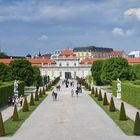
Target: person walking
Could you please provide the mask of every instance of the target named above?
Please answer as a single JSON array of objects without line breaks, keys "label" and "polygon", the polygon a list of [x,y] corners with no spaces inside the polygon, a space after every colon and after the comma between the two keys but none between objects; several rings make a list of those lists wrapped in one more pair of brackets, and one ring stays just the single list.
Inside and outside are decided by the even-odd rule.
[{"label": "person walking", "polygon": [[22,94],[19,99],[20,104],[21,108],[23,103],[24,98]]},{"label": "person walking", "polygon": [[56,101],[57,99],[57,94],[58,93],[54,92],[54,97]]},{"label": "person walking", "polygon": [[78,88],[76,91],[76,95],[78,98]]},{"label": "person walking", "polygon": [[52,94],[53,102],[55,99],[55,92],[53,90]]},{"label": "person walking", "polygon": [[72,98],[74,94],[74,90],[72,88],[71,93]]}]

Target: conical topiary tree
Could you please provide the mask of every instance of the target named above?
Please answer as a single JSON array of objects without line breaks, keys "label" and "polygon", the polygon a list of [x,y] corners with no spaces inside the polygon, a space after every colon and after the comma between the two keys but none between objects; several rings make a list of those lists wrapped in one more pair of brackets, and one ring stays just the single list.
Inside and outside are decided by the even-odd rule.
[{"label": "conical topiary tree", "polygon": [[1,111],[0,114],[0,136],[4,136],[5,134],[5,130],[3,121]]},{"label": "conical topiary tree", "polygon": [[39,101],[38,92],[36,89],[35,96],[35,101]]},{"label": "conical topiary tree", "polygon": [[46,91],[48,91],[48,85],[46,85]]},{"label": "conical topiary tree", "polygon": [[136,113],[136,114],[134,126],[133,133],[135,135],[140,135],[140,119],[139,112]]},{"label": "conical topiary tree", "polygon": [[109,111],[112,112],[116,111],[116,110],[115,106],[114,101],[112,96],[110,102],[109,107]]},{"label": "conical topiary tree", "polygon": [[94,87],[92,87],[92,91],[91,94],[94,94]]},{"label": "conical topiary tree", "polygon": [[96,87],[95,97],[98,97],[98,89]]},{"label": "conical topiary tree", "polygon": [[43,88],[43,95],[47,94],[45,92],[44,86]]},{"label": "conical topiary tree", "polygon": [[109,105],[106,93],[105,91],[103,101],[103,105]]},{"label": "conical topiary tree", "polygon": [[102,101],[102,97],[101,88],[99,91],[98,97],[98,101]]},{"label": "conical topiary tree", "polygon": [[42,98],[43,96],[42,90],[40,88],[39,94],[39,98]]},{"label": "conical topiary tree", "polygon": [[28,112],[29,110],[28,104],[26,96],[24,98],[23,109],[22,107],[23,112]]},{"label": "conical topiary tree", "polygon": [[123,121],[127,120],[127,118],[125,110],[124,103],[122,101],[120,111],[119,120],[123,120],[121,121],[125,120]]},{"label": "conical topiary tree", "polygon": [[29,102],[30,106],[34,106],[35,105],[34,102],[33,93],[31,93],[30,102],[30,104]]},{"label": "conical topiary tree", "polygon": [[16,104],[15,103],[14,108],[12,119],[14,121],[18,121],[19,119],[19,117]]},{"label": "conical topiary tree", "polygon": [[88,86],[89,91],[91,91],[91,85],[89,83]]}]

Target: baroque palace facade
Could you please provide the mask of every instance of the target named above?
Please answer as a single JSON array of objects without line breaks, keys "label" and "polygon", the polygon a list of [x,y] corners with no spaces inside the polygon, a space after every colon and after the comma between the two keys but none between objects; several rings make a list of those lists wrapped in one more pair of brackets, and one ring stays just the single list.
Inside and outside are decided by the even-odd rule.
[{"label": "baroque palace facade", "polygon": [[[90,74],[91,74],[91,66],[94,61],[99,60],[105,60],[110,58],[111,57],[116,57],[122,56],[122,52],[118,51],[109,52],[110,55],[110,57],[101,57],[102,58],[87,57],[81,61],[80,58],[71,50],[68,49],[63,51],[56,57],[52,58],[46,58],[42,57],[38,58],[30,58],[32,57],[27,58],[23,58],[22,59],[26,59],[34,66],[36,66],[40,68],[41,74],[43,76],[47,75],[48,76],[52,79],[59,76],[62,78],[60,79],[71,78],[76,78],[76,76],[85,78],[87,76]],[[125,58],[127,59],[129,64],[132,65],[136,64],[140,64],[140,58]],[[0,62],[7,64],[16,59],[21,59],[21,58],[9,58],[7,59],[0,59]]]}]

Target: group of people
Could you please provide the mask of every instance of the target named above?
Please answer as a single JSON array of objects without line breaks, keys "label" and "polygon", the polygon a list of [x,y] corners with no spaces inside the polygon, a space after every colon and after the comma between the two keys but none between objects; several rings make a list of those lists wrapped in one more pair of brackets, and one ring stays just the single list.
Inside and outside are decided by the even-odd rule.
[{"label": "group of people", "polygon": [[16,104],[20,106],[24,105],[23,104],[24,96],[22,94],[20,97],[16,96],[9,96],[8,99],[8,106],[14,106]]}]

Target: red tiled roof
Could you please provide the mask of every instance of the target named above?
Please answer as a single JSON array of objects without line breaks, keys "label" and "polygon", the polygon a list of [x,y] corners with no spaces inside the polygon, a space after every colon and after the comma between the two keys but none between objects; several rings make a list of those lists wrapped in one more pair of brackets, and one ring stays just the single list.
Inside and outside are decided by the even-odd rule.
[{"label": "red tiled roof", "polygon": [[109,58],[87,58],[83,60],[79,63],[82,64],[92,64],[94,61],[99,60],[105,60]]},{"label": "red tiled roof", "polygon": [[129,64],[140,64],[140,58],[127,58]]},{"label": "red tiled roof", "polygon": [[8,64],[15,59],[0,59],[0,62],[3,63]]},{"label": "red tiled roof", "polygon": [[[43,58],[45,59],[41,58],[32,58],[28,59],[25,59],[32,63],[32,65],[41,66],[43,62],[43,65],[48,64],[55,64],[57,63],[53,60],[49,58]],[[16,59],[0,59],[0,62],[7,64],[8,64],[12,61]]]},{"label": "red tiled roof", "polygon": [[125,51],[111,51],[113,52],[109,52],[108,55],[109,56],[123,56],[124,52]]},{"label": "red tiled roof", "polygon": [[61,57],[76,57],[76,54],[72,53],[74,52],[70,50],[65,50],[58,56]]}]

